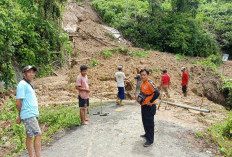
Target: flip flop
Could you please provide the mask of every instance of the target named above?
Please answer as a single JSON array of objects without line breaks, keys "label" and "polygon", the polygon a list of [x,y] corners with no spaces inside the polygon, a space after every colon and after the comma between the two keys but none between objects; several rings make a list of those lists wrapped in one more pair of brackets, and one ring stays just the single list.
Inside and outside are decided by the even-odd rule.
[{"label": "flip flop", "polygon": [[100,112],[96,112],[94,113],[92,114],[94,115],[100,115]]},{"label": "flip flop", "polygon": [[110,113],[103,113],[105,114],[100,114],[100,116],[106,116]]}]

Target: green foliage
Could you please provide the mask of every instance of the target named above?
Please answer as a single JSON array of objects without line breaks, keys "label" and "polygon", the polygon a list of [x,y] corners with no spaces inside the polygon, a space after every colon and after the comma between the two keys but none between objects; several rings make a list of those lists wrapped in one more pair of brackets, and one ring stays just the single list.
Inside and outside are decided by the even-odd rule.
[{"label": "green foliage", "polygon": [[207,3],[205,2],[199,7],[198,12],[199,12],[196,17],[199,21],[203,21],[204,28],[205,28],[211,32],[211,34],[214,34],[216,39],[222,50],[223,51],[231,55],[232,57],[232,50],[231,52],[232,46],[232,3],[228,1],[214,1]]},{"label": "green foliage", "polygon": [[[46,126],[45,132],[43,132],[42,141],[42,142],[46,142],[47,140],[51,140],[49,136],[65,128],[70,128],[81,124],[78,107],[77,107],[73,105],[69,106],[59,105],[58,106],[40,107],[39,111],[40,113],[39,120],[40,126]],[[1,125],[2,123],[0,130],[0,138],[5,137],[7,137],[0,141],[0,147],[3,147],[5,143],[9,141],[13,147],[13,149],[9,150],[8,156],[13,156],[20,155],[22,151],[26,149],[25,142],[25,128],[23,124],[16,124],[15,121],[18,115],[18,113],[15,104],[15,100],[11,100],[7,102],[6,102],[4,107],[1,111],[0,117]]]},{"label": "green foliage", "polygon": [[113,56],[113,52],[109,50],[105,50],[101,52],[103,55],[105,59],[106,59]]},{"label": "green foliage", "polygon": [[221,55],[217,54],[218,55],[211,55],[204,60],[205,61],[196,62],[196,64],[200,65],[204,65],[211,68],[215,70],[216,69],[222,64],[222,59]]},{"label": "green foliage", "polygon": [[223,90],[226,96],[227,102],[227,103],[231,109],[232,107],[232,82],[228,80],[225,78],[223,78],[223,84],[224,82]]},{"label": "green foliage", "polygon": [[209,128],[209,130],[208,131],[211,136],[211,140],[217,142],[220,148],[218,149],[227,156],[232,156],[232,148],[231,150],[232,144],[232,140],[231,142],[232,134],[232,112],[229,112],[229,115],[225,122],[218,123]]},{"label": "green foliage", "polygon": [[217,54],[218,55],[211,55],[208,57],[203,61],[197,61],[196,64],[198,65],[202,65],[206,66],[206,67],[211,69],[220,76],[223,81],[223,85],[222,89],[218,89],[218,90],[222,90],[227,101],[227,105],[231,110],[232,106],[232,82],[226,78],[222,76],[217,72],[218,68],[222,63],[222,59],[221,55]]},{"label": "green foliage", "polygon": [[204,136],[204,134],[200,131],[198,131],[195,133],[196,137],[201,138],[205,137]]},{"label": "green foliage", "polygon": [[143,58],[143,57],[147,57],[149,53],[145,51],[133,51],[132,54],[132,56]]},{"label": "green foliage", "polygon": [[[15,74],[15,70],[13,68],[13,64],[19,67],[25,66],[30,64],[40,68],[38,69],[47,69],[52,62],[58,60],[61,64],[64,59],[64,53],[68,53],[71,51],[71,47],[70,43],[66,34],[62,33],[62,29],[59,22],[61,17],[61,5],[59,4],[67,0],[57,0],[47,1],[43,0],[39,1],[29,0],[28,1],[20,0],[15,1],[13,0],[1,0],[0,5],[0,52],[0,81],[5,82],[5,88],[13,87],[16,83],[14,79]],[[42,75],[44,77],[46,70],[43,70]]]},{"label": "green foliage", "polygon": [[138,57],[142,58],[143,57],[147,57],[149,53],[146,51],[140,51],[134,50],[136,51],[131,51],[127,48],[119,47],[112,49],[106,49],[101,52],[101,55],[102,53],[105,59],[106,59],[113,56],[114,54],[118,54],[129,55],[133,57]]},{"label": "green foliage", "polygon": [[231,112],[228,118],[227,118],[225,126],[222,131],[223,131],[223,134],[222,135],[230,139],[232,139],[232,112]]},{"label": "green foliage", "polygon": [[[199,5],[199,1],[197,0],[185,1],[187,0],[173,0],[171,5],[169,0],[163,1],[139,0],[137,2],[137,18],[135,21],[134,15],[135,11],[134,4],[134,0],[129,0],[129,6],[128,19],[127,17],[125,1],[121,0],[116,0],[112,1],[104,0],[95,0],[92,4],[94,8],[98,11],[103,20],[119,29],[127,39],[131,41],[137,46],[142,47],[146,49],[152,49],[191,56],[208,56],[217,52],[218,48],[215,35],[210,32],[209,30],[204,28],[203,22],[200,18],[195,18],[197,14],[197,10]],[[174,6],[173,3],[176,5],[178,6]],[[185,3],[180,3],[183,1]]]},{"label": "green foliage", "polygon": [[90,68],[92,68],[98,65],[100,63],[96,60],[94,59],[91,59],[90,62],[91,66],[90,64]]},{"label": "green foliage", "polygon": [[188,58],[184,55],[180,54],[176,54],[174,57],[176,60],[181,61],[186,60]]},{"label": "green foliage", "polygon": [[155,72],[161,71],[161,69],[156,67],[151,70]]}]

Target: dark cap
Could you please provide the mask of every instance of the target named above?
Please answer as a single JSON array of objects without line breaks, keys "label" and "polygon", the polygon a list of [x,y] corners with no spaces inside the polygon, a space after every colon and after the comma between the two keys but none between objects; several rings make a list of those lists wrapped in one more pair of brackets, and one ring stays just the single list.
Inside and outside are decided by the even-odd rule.
[{"label": "dark cap", "polygon": [[161,71],[164,73],[167,73],[167,70],[165,69]]},{"label": "dark cap", "polygon": [[27,66],[22,69],[23,74],[24,73],[30,70],[30,69],[34,69],[32,70],[36,71],[38,70],[34,67],[30,65]]}]

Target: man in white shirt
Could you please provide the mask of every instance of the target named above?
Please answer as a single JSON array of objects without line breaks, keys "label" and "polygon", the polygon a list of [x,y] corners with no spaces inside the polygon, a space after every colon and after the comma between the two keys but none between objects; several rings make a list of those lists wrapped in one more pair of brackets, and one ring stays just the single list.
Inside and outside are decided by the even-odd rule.
[{"label": "man in white shirt", "polygon": [[[117,82],[118,92],[117,99],[116,103],[119,105],[123,105],[122,102],[123,99],[125,99],[125,87],[124,80],[125,80],[129,79],[125,76],[124,72],[122,72],[123,68],[124,67],[120,65],[118,68],[118,70],[115,74],[115,81]],[[119,102],[120,99],[120,104]]]}]

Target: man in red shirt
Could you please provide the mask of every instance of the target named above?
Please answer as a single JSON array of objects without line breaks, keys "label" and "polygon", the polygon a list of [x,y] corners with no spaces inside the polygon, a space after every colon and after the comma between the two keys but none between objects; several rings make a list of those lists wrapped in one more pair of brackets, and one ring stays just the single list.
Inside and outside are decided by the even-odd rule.
[{"label": "man in red shirt", "polygon": [[182,87],[182,90],[184,94],[185,97],[187,97],[187,88],[189,77],[189,76],[186,71],[185,67],[183,67],[181,68],[182,74],[182,85],[181,83]]},{"label": "man in red shirt", "polygon": [[167,97],[170,98],[170,96],[168,92],[168,90],[170,83],[170,77],[167,73],[167,72],[166,68],[165,70],[162,70],[163,74],[161,78],[161,84],[160,85],[161,91],[164,91]]}]

